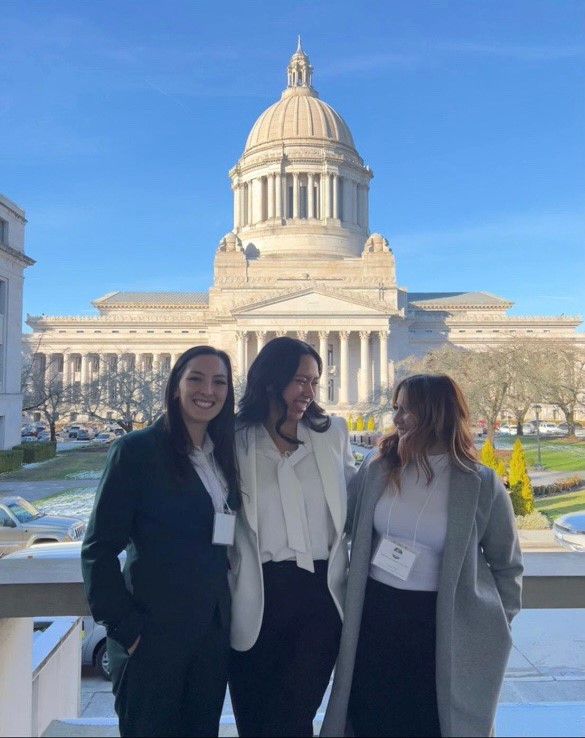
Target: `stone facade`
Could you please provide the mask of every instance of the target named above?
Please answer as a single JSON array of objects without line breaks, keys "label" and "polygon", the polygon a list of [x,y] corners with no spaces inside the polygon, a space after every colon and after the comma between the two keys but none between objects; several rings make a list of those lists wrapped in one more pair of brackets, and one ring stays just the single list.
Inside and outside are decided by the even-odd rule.
[{"label": "stone facade", "polygon": [[90,382],[107,356],[110,367],[127,360],[145,368],[167,367],[190,345],[211,344],[229,351],[238,374],[243,375],[260,348],[274,336],[288,334],[307,340],[321,353],[325,367],[320,399],[329,409],[341,414],[393,382],[395,364],[411,354],[419,355],[445,343],[467,347],[498,343],[517,335],[581,340],[578,317],[509,317],[506,313],[512,302],[484,292],[410,293],[397,285],[394,254],[384,236],[369,231],[369,184],[374,174],[357,153],[350,131],[340,115],[320,99],[312,84],[312,67],[300,44],[287,67],[287,85],[280,100],[263,112],[249,133],[242,156],[229,173],[234,200],[233,229],[221,238],[215,255],[213,284],[207,293],[110,293],[94,301],[99,317],[27,317],[33,333],[25,335],[25,343],[32,347],[39,332],[43,332],[43,351],[60,358],[52,362],[69,382]]},{"label": "stone facade", "polygon": [[8,449],[20,443],[20,434],[22,405],[21,384],[21,335],[24,269],[35,262],[24,254],[24,227],[26,222],[24,211],[0,193],[0,449]]}]

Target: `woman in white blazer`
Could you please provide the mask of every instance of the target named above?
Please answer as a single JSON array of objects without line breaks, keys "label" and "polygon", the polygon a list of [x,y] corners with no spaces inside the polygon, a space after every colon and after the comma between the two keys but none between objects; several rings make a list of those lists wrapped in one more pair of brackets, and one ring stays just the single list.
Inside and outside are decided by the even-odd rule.
[{"label": "woman in white blazer", "polygon": [[321,358],[307,342],[282,336],[266,344],[249,369],[245,394],[240,402],[236,446],[244,503],[237,520],[230,575],[232,599],[230,690],[239,736],[313,736],[312,721],[324,695],[338,653],[348,560],[344,531],[347,510],[346,489],[356,470],[344,419],[327,417],[315,400],[322,369]]}]

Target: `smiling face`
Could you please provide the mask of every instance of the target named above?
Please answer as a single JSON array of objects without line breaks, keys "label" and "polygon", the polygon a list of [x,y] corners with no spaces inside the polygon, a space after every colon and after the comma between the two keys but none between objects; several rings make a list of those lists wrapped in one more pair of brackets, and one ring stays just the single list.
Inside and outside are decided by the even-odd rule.
[{"label": "smiling face", "polygon": [[308,354],[303,354],[301,358],[295,375],[283,391],[282,396],[287,407],[287,421],[296,423],[300,420],[311,403],[315,398],[318,388],[320,378],[318,364],[314,357]]},{"label": "smiling face", "polygon": [[208,423],[220,413],[225,403],[228,392],[228,372],[225,364],[220,357],[210,354],[204,354],[193,358],[188,361],[184,368],[175,393],[175,397],[178,401],[181,415],[189,433],[193,437],[193,431],[198,436],[205,433]]},{"label": "smiling face", "polygon": [[416,428],[417,422],[416,416],[408,409],[408,400],[406,391],[403,387],[398,393],[394,407],[394,411],[393,422],[396,428],[396,432],[401,439]]}]

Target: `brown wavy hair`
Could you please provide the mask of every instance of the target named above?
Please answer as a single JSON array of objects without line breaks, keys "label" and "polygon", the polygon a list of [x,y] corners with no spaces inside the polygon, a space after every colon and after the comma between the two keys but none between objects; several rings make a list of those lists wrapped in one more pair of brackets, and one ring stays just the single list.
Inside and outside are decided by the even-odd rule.
[{"label": "brown wavy hair", "polygon": [[470,412],[465,398],[459,386],[451,377],[441,374],[417,374],[402,379],[393,390],[392,403],[395,407],[399,393],[403,391],[403,402],[416,419],[416,424],[411,435],[399,444],[399,437],[396,431],[384,436],[379,443],[378,454],[387,464],[390,478],[399,487],[401,470],[413,462],[426,476],[427,484],[432,481],[434,474],[428,459],[429,452],[433,446],[440,444],[446,447],[452,462],[461,469],[468,472],[474,471],[477,461],[477,455],[470,426]]}]

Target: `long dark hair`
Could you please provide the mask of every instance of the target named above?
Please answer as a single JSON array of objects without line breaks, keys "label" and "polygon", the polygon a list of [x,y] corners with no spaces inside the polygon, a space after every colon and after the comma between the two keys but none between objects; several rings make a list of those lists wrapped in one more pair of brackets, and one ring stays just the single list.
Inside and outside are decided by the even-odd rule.
[{"label": "long dark hair", "polygon": [[177,360],[171,371],[165,390],[165,425],[170,435],[173,452],[172,463],[178,478],[185,479],[189,471],[191,464],[189,457],[193,447],[190,437],[182,417],[178,398],[176,396],[179,383],[188,362],[195,357],[206,355],[218,356],[225,365],[227,372],[227,394],[225,402],[219,414],[208,424],[207,431],[214,444],[214,455],[225,477],[228,487],[228,504],[231,510],[239,509],[241,502],[239,479],[235,450],[235,414],[234,409],[235,401],[232,370],[229,357],[225,352],[210,346],[196,346],[185,351]]},{"label": "long dark hair", "polygon": [[[298,439],[287,436],[280,430],[287,418],[287,407],[283,397],[283,391],[296,375],[302,355],[308,355],[314,358],[321,376],[323,364],[320,356],[309,344],[301,340],[284,336],[273,339],[264,346],[254,360],[248,372],[245,392],[239,403],[238,424],[247,427],[264,422],[269,416],[271,399],[279,406],[281,414],[276,424],[276,432],[287,441],[297,444],[302,442]],[[308,407],[303,416],[303,422],[311,429],[318,432],[324,432],[330,427],[331,419],[314,400]]]},{"label": "long dark hair", "polygon": [[428,453],[432,446],[438,443],[444,444],[453,463],[466,472],[472,471],[475,467],[477,456],[470,427],[470,415],[467,403],[461,389],[451,377],[441,374],[417,374],[402,379],[394,388],[392,402],[395,406],[401,389],[406,399],[406,406],[416,419],[416,425],[413,433],[406,443],[399,444],[399,437],[396,431],[385,436],[380,442],[378,447],[380,456],[387,461],[391,479],[399,486],[400,470],[410,462],[415,463],[425,474],[429,484],[434,475],[428,459]]}]

